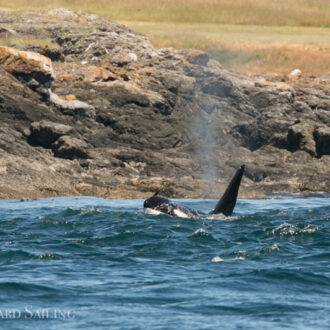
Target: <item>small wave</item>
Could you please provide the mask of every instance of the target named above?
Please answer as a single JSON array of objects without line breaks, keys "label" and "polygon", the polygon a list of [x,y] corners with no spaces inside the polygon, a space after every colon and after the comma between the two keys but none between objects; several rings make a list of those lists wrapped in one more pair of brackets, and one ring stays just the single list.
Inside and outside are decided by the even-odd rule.
[{"label": "small wave", "polygon": [[212,235],[206,232],[203,228],[200,228],[198,229],[189,236],[191,237],[212,237]]},{"label": "small wave", "polygon": [[224,259],[222,260],[228,262],[233,261],[238,261],[236,260],[240,261],[247,260],[244,256],[237,256],[233,258]]},{"label": "small wave", "polygon": [[265,253],[276,251],[279,251],[279,248],[277,243],[275,243],[269,246],[264,247],[260,250]]},{"label": "small wave", "polygon": [[200,240],[204,240],[208,241],[211,240],[216,241],[212,235],[204,230],[203,228],[200,228],[195,231],[189,236],[192,239]]},{"label": "small wave", "polygon": [[42,292],[46,293],[53,292],[57,292],[58,290],[50,286],[34,284],[30,283],[20,282],[11,282],[7,281],[9,282],[0,282],[0,289],[3,295],[5,293],[11,295],[11,294],[16,295],[20,293],[33,293]]},{"label": "small wave", "polygon": [[9,251],[2,251],[0,259],[2,263],[6,262],[6,261],[11,263],[16,262],[23,260],[27,260],[31,259],[35,257],[34,255],[25,251],[19,250],[11,250]]},{"label": "small wave", "polygon": [[39,254],[31,253],[21,250],[13,250],[11,251],[3,251],[0,259],[2,263],[6,262],[6,261],[10,263],[15,263],[21,261],[25,261],[35,259],[41,259],[45,260],[49,259],[58,260],[62,258],[59,255],[48,252]]},{"label": "small wave", "polygon": [[200,228],[198,229],[194,232],[190,235],[192,236],[208,236],[208,235],[203,228]]},{"label": "small wave", "polygon": [[228,256],[232,256],[234,255],[236,257],[227,259],[225,260],[254,260],[259,259],[261,255],[265,254],[269,254],[279,250],[278,244],[276,243],[272,243],[274,244],[263,246],[261,246],[256,248],[237,250],[228,254]]},{"label": "small wave", "polygon": [[210,220],[227,221],[232,221],[238,219],[238,217],[236,216],[226,216],[222,214],[215,214],[211,215],[208,215],[204,217],[202,217],[202,219],[206,220]]},{"label": "small wave", "polygon": [[242,256],[238,256],[233,259],[235,260],[246,260],[246,258]]},{"label": "small wave", "polygon": [[83,215],[91,215],[100,214],[104,212],[100,209],[92,207],[90,208],[80,208],[76,209],[70,207],[66,209],[59,214],[60,217],[71,217]]},{"label": "small wave", "polygon": [[319,291],[322,287],[327,289],[329,285],[329,279],[327,275],[322,273],[316,272],[312,270],[302,269],[298,267],[292,269],[288,269],[280,267],[273,267],[275,268],[267,269],[256,270],[253,272],[257,273],[265,278],[272,280],[281,281],[292,282],[296,285],[304,285],[303,290],[307,291],[311,291],[315,292],[315,288],[309,285],[313,284],[313,285],[317,284]]},{"label": "small wave", "polygon": [[304,194],[298,193],[289,193],[291,194],[283,193],[269,193],[265,195],[271,199],[298,199],[317,198],[330,198],[330,193],[318,192],[314,192],[316,193],[308,193]]},{"label": "small wave", "polygon": [[47,253],[43,253],[38,255],[38,259],[47,260],[57,260],[62,259],[59,256],[49,252]]},{"label": "small wave", "polygon": [[[304,199],[296,200],[239,201],[234,217],[215,216],[201,221],[188,221],[163,215],[152,216],[142,213],[142,200],[121,201],[117,200],[84,199],[74,198],[49,200],[18,204],[11,208],[7,201],[3,208],[0,237],[2,245],[0,260],[2,264],[1,301],[3,306],[19,308],[25,304],[37,304],[41,307],[67,307],[79,313],[79,318],[67,323],[60,320],[49,323],[50,328],[73,328],[78,323],[96,328],[106,324],[112,324],[114,328],[143,328],[147,324],[152,328],[160,328],[166,323],[170,329],[181,323],[188,329],[193,324],[200,328],[250,328],[291,327],[293,323],[298,327],[325,328],[329,313],[328,295],[329,289],[329,242],[330,224],[328,200],[309,201]],[[215,201],[190,201],[192,208],[206,211],[214,205]],[[9,326],[37,328],[43,326],[22,320],[22,324],[14,324]],[[166,318],[155,317],[160,314]]]},{"label": "small wave", "polygon": [[271,230],[271,234],[273,235],[277,235],[278,234],[282,236],[289,235],[294,236],[292,235],[305,234],[311,234],[317,232],[319,229],[319,227],[315,225],[307,224],[294,224],[284,223]]},{"label": "small wave", "polygon": [[96,208],[92,207],[93,208],[87,209],[81,208],[80,211],[79,215],[84,215],[88,214],[89,215],[100,214],[105,213],[100,209]]}]

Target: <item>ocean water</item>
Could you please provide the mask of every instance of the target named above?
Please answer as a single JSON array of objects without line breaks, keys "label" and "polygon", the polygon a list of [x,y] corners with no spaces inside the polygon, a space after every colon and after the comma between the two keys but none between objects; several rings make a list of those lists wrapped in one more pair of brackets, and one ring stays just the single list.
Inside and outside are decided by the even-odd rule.
[{"label": "ocean water", "polygon": [[[271,199],[239,200],[232,217],[200,220],[174,218],[164,215],[145,215],[142,208],[143,200],[112,200],[90,197],[79,197],[24,200],[0,200],[0,329],[248,329],[330,329],[330,194],[308,195],[274,195]],[[207,212],[214,206],[216,200],[177,200],[184,205]]]}]

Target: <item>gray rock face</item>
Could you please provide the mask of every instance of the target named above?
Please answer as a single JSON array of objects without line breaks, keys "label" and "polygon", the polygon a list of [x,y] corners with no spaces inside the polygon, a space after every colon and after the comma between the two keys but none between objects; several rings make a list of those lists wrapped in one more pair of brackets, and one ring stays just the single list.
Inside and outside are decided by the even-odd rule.
[{"label": "gray rock face", "polygon": [[315,141],[313,137],[313,132],[314,130],[313,123],[305,123],[301,124],[296,124],[290,127],[289,126],[287,138],[288,144],[288,150],[293,152],[299,150],[303,150],[311,154],[311,155],[315,155],[316,149]]},{"label": "gray rock face", "polygon": [[53,143],[60,137],[69,133],[73,132],[73,127],[66,125],[43,120],[39,122],[33,122],[30,127],[30,131],[29,142],[34,145],[38,145],[42,146],[46,148],[50,148]]},{"label": "gray rock face", "polygon": [[[155,50],[145,37],[123,26],[96,16],[61,9],[47,12],[24,12],[25,21],[1,12],[0,21],[5,28],[14,29],[19,34],[36,34],[41,30],[57,44],[51,52],[45,47],[39,47],[40,55],[49,52],[54,75],[48,86],[43,85],[30,73],[29,79],[21,79],[14,68],[0,66],[0,117],[2,124],[0,130],[0,197],[27,197],[83,194],[113,197],[145,197],[157,190],[170,197],[219,197],[234,172],[242,163],[246,164],[246,173],[242,182],[241,196],[259,196],[271,192],[299,192],[330,191],[329,120],[330,80],[300,78],[284,84],[284,78],[248,77],[224,70],[221,65],[200,51],[167,49]],[[25,50],[38,52],[37,46],[25,46]],[[45,97],[41,97],[40,86],[46,88]]]},{"label": "gray rock face", "polygon": [[46,85],[50,83],[53,79],[53,72],[50,59],[38,53],[21,51],[13,48],[0,46],[0,63],[2,68],[8,72],[19,78],[22,78],[23,80],[29,82],[32,78],[38,83]]},{"label": "gray rock face", "polygon": [[68,136],[61,136],[52,146],[52,148],[54,152],[54,155],[58,157],[70,159],[82,158],[83,159],[88,158],[87,148],[88,146],[86,142],[80,139],[74,137]]},{"label": "gray rock face", "polygon": [[78,115],[93,118],[95,117],[95,111],[94,107],[84,102],[77,100],[73,100],[67,101],[62,99],[57,95],[49,90],[49,96],[50,94],[49,101],[52,103],[57,107],[64,113],[62,114],[74,115]]},{"label": "gray rock face", "polygon": [[314,132],[314,136],[316,144],[316,151],[318,156],[321,157],[324,155],[330,155],[330,127],[328,126],[324,126],[322,127],[318,127]]}]

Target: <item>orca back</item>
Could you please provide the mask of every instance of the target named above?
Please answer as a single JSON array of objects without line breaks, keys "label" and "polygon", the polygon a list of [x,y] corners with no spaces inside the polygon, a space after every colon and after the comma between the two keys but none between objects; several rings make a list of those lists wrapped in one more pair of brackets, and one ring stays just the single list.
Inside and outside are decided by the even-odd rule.
[{"label": "orca back", "polygon": [[[158,195],[157,191],[153,196],[149,198],[144,201],[144,209],[150,209],[173,216],[186,217],[196,218],[197,217],[203,216],[203,213],[199,212],[183,206],[178,205],[178,204]],[[209,215],[218,214],[223,213],[226,217],[231,215],[236,204],[239,189],[242,177],[245,169],[245,165],[242,165],[236,172],[234,176],[227,187],[223,195]]]},{"label": "orca back", "polygon": [[144,201],[144,209],[149,209],[173,216],[185,218],[195,218],[201,216],[201,213],[198,212],[187,207],[182,206],[170,200],[160,196],[157,196],[157,192],[156,194]]},{"label": "orca back", "polygon": [[165,203],[167,204],[171,201],[163,197],[159,196],[158,197],[156,192],[156,194],[149,198],[144,201],[144,208],[156,208],[156,207],[161,205]]}]

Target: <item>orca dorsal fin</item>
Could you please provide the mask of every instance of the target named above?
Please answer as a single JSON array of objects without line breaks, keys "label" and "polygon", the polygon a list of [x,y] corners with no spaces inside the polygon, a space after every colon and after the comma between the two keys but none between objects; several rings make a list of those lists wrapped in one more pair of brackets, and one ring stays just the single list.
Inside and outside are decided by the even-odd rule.
[{"label": "orca dorsal fin", "polygon": [[158,195],[160,191],[159,190],[155,192],[153,196],[157,196]]},{"label": "orca dorsal fin", "polygon": [[217,214],[221,213],[225,215],[226,216],[230,216],[232,213],[236,203],[238,192],[240,185],[241,179],[243,175],[245,167],[245,165],[242,165],[236,172],[229,184],[223,195],[214,208],[209,214]]}]

